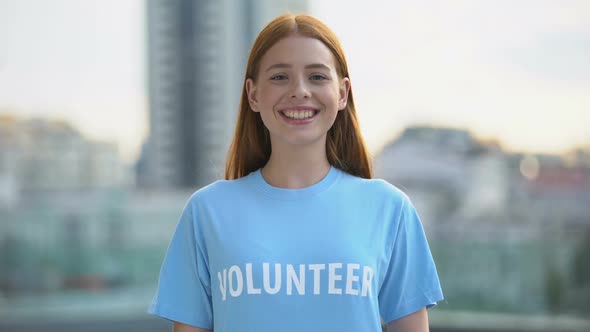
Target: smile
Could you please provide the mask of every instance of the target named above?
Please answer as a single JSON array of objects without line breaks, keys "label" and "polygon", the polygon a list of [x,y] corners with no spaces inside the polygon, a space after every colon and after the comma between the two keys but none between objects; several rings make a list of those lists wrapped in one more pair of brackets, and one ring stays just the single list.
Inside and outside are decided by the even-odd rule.
[{"label": "smile", "polygon": [[319,111],[309,108],[305,108],[307,109],[286,109],[279,112],[281,115],[289,119],[298,120],[303,120],[313,118],[317,113],[318,115]]},{"label": "smile", "polygon": [[315,111],[285,111],[281,113],[287,117],[293,119],[305,119],[313,117],[316,113]]}]

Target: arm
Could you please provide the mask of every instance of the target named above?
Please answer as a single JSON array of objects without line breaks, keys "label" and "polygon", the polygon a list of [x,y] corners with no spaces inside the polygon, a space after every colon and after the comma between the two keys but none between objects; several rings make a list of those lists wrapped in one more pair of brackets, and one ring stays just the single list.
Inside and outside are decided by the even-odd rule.
[{"label": "arm", "polygon": [[414,313],[391,322],[387,326],[387,332],[429,332],[428,316],[426,308],[422,308],[422,309]]},{"label": "arm", "polygon": [[213,330],[206,329],[200,328],[185,324],[177,322],[174,322],[174,332],[212,332]]}]

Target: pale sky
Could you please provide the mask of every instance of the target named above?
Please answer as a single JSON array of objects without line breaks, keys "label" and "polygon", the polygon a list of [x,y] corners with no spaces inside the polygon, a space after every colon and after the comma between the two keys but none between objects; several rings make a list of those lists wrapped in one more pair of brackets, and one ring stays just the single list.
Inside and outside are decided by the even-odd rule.
[{"label": "pale sky", "polygon": [[[482,138],[496,139],[508,150],[557,153],[579,145],[590,146],[590,5],[590,1],[512,0],[474,0],[352,1],[312,1],[311,12],[330,26],[341,39],[349,62],[354,95],[363,131],[371,150],[375,153],[406,126],[416,124],[439,125],[466,128]],[[0,110],[14,111],[23,116],[39,115],[61,118],[71,122],[90,138],[118,142],[124,159],[131,161],[137,156],[141,144],[147,134],[144,9],[142,0],[105,0],[99,1],[59,0],[0,0]]]}]

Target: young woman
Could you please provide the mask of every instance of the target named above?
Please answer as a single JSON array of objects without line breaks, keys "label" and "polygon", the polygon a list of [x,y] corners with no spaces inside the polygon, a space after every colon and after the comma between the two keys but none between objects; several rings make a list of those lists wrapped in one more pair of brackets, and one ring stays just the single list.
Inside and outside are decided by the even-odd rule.
[{"label": "young woman", "polygon": [[161,269],[159,287],[149,312],[173,321],[175,331],[256,332],[325,331],[380,332],[382,318],[391,331],[428,331],[427,309],[443,298],[435,267],[419,217],[407,196],[388,182],[373,179],[368,156],[359,130],[346,61],[340,45],[332,31],[317,19],[306,15],[282,15],[270,22],[257,37],[249,56],[237,125],[226,168],[226,180],[218,181],[195,192],[184,209]]}]

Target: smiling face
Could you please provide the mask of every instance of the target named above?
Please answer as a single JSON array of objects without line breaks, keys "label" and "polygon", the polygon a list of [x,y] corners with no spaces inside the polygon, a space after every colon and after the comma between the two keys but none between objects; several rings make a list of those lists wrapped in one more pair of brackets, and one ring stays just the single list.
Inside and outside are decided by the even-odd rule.
[{"label": "smiling face", "polygon": [[280,40],[265,53],[261,60],[256,80],[248,79],[246,83],[248,101],[252,110],[259,113],[264,124],[269,131],[273,148],[279,145],[325,144],[327,131],[331,128],[339,111],[345,108],[350,87],[349,78],[340,78],[336,70],[334,57],[331,52],[320,40],[295,34]]}]

